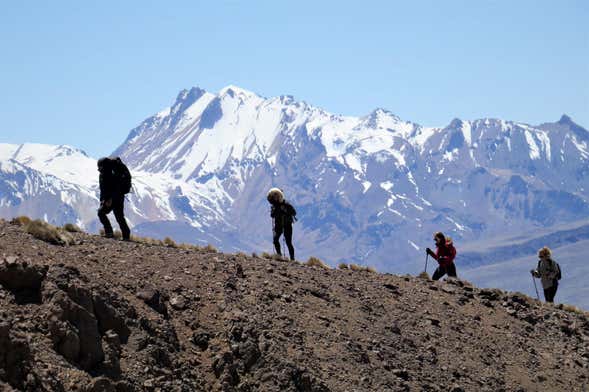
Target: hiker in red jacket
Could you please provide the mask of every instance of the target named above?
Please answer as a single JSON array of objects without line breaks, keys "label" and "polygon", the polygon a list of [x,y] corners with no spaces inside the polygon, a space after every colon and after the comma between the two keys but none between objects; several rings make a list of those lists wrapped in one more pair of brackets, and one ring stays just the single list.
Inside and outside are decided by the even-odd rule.
[{"label": "hiker in red jacket", "polygon": [[443,233],[437,232],[434,236],[434,240],[437,248],[435,253],[428,247],[425,252],[439,262],[439,266],[435,271],[432,277],[433,280],[437,280],[446,274],[450,277],[457,277],[456,268],[454,263],[454,259],[456,255],[456,250],[453,245],[451,239],[445,237]]}]

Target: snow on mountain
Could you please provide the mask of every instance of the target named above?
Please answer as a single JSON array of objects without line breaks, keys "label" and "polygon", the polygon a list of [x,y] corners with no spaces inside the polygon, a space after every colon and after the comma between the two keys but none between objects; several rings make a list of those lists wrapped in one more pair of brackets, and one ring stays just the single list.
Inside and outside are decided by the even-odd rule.
[{"label": "snow on mountain", "polygon": [[[589,133],[564,115],[559,122],[536,126],[498,119],[454,120],[446,127],[428,128],[403,120],[382,108],[360,117],[335,115],[288,96],[269,98],[230,85],[215,94],[196,88],[181,91],[172,105],[139,124],[113,154],[122,157],[133,171],[135,192],[129,196],[128,212],[130,221],[140,233],[203,243],[211,242],[227,250],[271,250],[271,230],[265,193],[270,186],[281,186],[299,211],[294,240],[300,260],[316,254],[333,264],[339,261],[373,264],[381,270],[417,271],[425,246],[431,246],[431,234],[438,229],[450,233],[458,244],[500,234],[527,231],[589,216],[588,189]],[[82,152],[65,146],[0,145],[0,162],[15,162],[39,175],[60,180],[59,190],[67,188],[92,200],[76,218],[90,228],[96,228],[97,178],[95,161]],[[4,165],[2,171],[7,195],[0,213],[7,217],[6,204],[26,199]]]}]

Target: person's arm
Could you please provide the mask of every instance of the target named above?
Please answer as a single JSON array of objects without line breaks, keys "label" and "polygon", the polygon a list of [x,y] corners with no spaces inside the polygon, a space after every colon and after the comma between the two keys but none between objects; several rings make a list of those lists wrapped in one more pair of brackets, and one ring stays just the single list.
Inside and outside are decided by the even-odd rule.
[{"label": "person's arm", "polygon": [[273,218],[277,217],[276,216],[276,209],[274,205],[272,205],[271,208],[270,216]]},{"label": "person's arm", "polygon": [[107,200],[111,199],[112,195],[111,193],[112,193],[108,186],[108,183],[103,173],[99,177],[99,183],[100,195],[99,199],[101,203]]},{"label": "person's arm", "polygon": [[427,249],[426,247],[426,253],[436,260],[440,259],[439,258],[438,256],[439,248],[437,249],[435,253],[428,247]]}]

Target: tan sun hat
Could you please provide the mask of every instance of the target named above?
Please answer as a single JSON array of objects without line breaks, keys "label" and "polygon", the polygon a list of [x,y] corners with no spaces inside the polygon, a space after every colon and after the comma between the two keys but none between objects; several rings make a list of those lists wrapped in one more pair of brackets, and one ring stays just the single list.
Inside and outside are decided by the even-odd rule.
[{"label": "tan sun hat", "polygon": [[271,203],[280,203],[284,201],[284,195],[282,191],[278,188],[271,188],[268,193],[267,196],[267,200]]},{"label": "tan sun hat", "polygon": [[538,256],[541,258],[550,257],[551,255],[551,250],[547,247],[545,246],[538,251]]}]

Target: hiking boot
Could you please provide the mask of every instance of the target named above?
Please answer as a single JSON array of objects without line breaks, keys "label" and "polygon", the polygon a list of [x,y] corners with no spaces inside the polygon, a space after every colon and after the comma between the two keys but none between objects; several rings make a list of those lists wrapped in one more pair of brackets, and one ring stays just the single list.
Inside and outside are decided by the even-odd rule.
[{"label": "hiking boot", "polygon": [[114,238],[114,237],[113,233],[105,233],[104,236],[106,238]]}]

